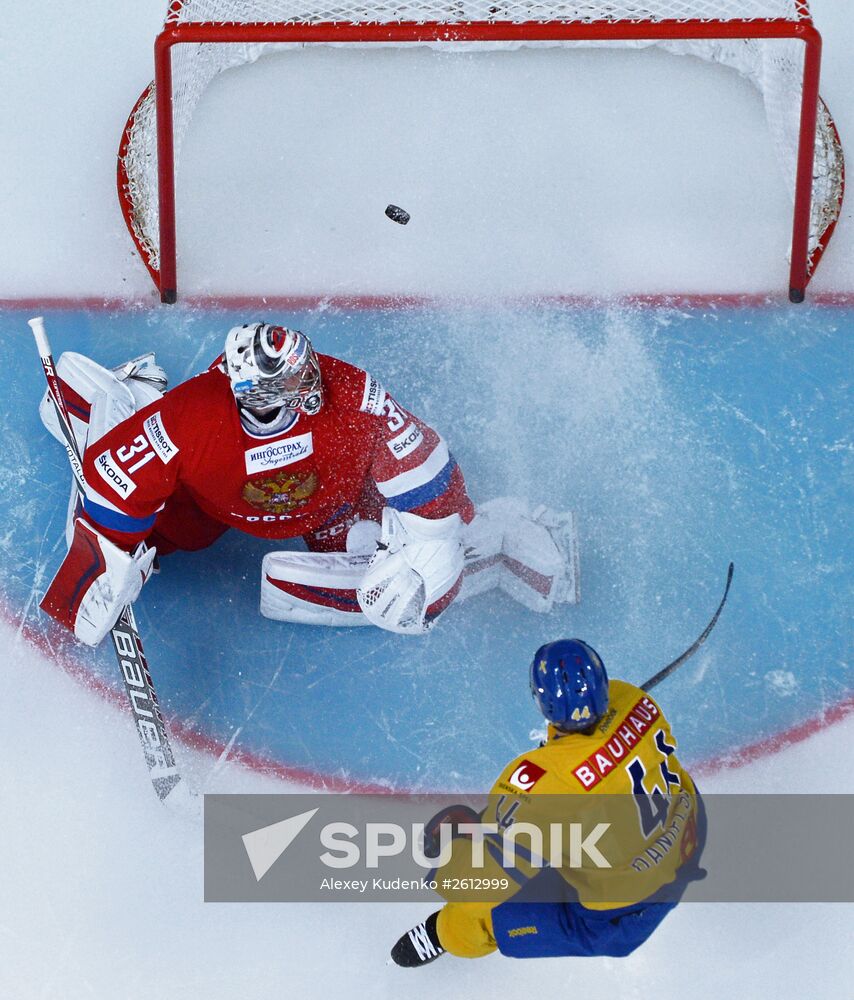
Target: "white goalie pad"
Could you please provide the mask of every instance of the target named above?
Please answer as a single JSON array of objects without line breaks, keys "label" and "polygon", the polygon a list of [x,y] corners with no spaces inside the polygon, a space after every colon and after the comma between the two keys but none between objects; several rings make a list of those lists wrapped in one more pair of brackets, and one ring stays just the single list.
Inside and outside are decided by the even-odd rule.
[{"label": "white goalie pad", "polygon": [[441,519],[428,519],[387,507],[383,511],[381,540],[357,591],[359,603],[367,619],[379,627],[402,634],[423,634],[434,624],[435,620],[453,601],[461,587],[464,557],[461,535],[462,521],[457,513]]},{"label": "white goalie pad", "polygon": [[381,526],[376,521],[366,519],[357,521],[349,528],[346,538],[346,549],[348,553],[373,555],[381,538]]},{"label": "white goalie pad", "polygon": [[[63,393],[80,454],[83,454],[88,444],[134,413],[136,409],[135,399],[129,388],[113,373],[86,356],[71,352],[66,352],[60,356],[56,366],[57,374],[64,384]],[[38,409],[43,423],[47,429],[61,444],[64,440],[52,400],[46,391]]]},{"label": "white goalie pad", "polygon": [[347,539],[348,553],[273,552],[266,555],[262,564],[261,613],[270,619],[316,625],[347,626],[374,624],[381,628],[406,634],[423,634],[447,606],[497,587],[533,611],[547,612],[557,603],[576,604],[580,597],[578,542],[574,515],[570,512],[558,513],[541,506],[532,509],[525,499],[500,498],[481,505],[471,525],[463,525],[458,515],[432,521],[386,507],[378,547],[375,522],[356,522]]},{"label": "white goalie pad", "polygon": [[480,506],[473,521],[464,528],[465,572],[460,599],[463,600],[497,587],[531,610],[544,613],[550,611],[555,603],[577,604],[580,599],[580,583],[578,541],[575,517],[572,512],[556,512],[543,506],[532,508],[526,500],[515,498],[498,498]]},{"label": "white goalie pad", "polygon": [[[109,370],[86,356],[72,352],[64,352],[56,364],[57,375],[64,384],[64,397],[80,452],[136,411],[161,397],[166,385],[165,371],[156,363],[154,353],[148,353],[113,370]],[[38,409],[44,426],[61,443],[65,443],[49,392],[45,392]]]},{"label": "white goalie pad", "polygon": [[263,616],[275,620],[314,625],[335,626],[357,626],[371,624],[361,611],[355,591],[364,576],[372,554],[332,553],[315,553],[283,551],[265,554],[262,564],[260,612]]},{"label": "white goalie pad", "polygon": [[[87,447],[144,406],[161,397],[166,385],[166,376],[151,353],[139,357],[114,370],[107,369],[86,356],[72,352],[64,352],[57,362],[56,371],[63,384],[63,394],[80,455],[84,454]],[[47,391],[39,404],[39,413],[46,430],[63,445],[64,440],[52,399]],[[66,525],[66,543],[71,547],[74,530],[74,518],[80,511],[76,485],[72,482]]]},{"label": "white goalie pad", "polygon": [[134,601],[151,573],[156,550],[142,548],[134,554],[122,550],[85,522],[77,519],[69,550],[40,605],[54,619],[71,630],[80,641],[92,646],[98,645],[110,630],[126,605]]}]

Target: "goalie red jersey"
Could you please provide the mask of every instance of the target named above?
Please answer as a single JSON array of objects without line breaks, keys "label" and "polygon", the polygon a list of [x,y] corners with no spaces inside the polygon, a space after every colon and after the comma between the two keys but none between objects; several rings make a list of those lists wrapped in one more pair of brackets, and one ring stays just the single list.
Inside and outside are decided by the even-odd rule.
[{"label": "goalie red jersey", "polygon": [[232,383],[221,361],[117,425],[87,449],[84,462],[87,490],[84,506],[86,520],[125,550],[151,535],[160,552],[204,547],[231,526],[269,540],[303,536],[313,550],[343,550],[348,527],[360,519],[380,520],[383,506],[433,519],[457,513],[468,523],[474,514],[460,470],[442,438],[433,429],[398,405],[373,377],[348,363],[318,354],[323,399],[314,412],[294,411],[287,428],[277,433],[260,426],[258,435],[247,428],[236,403]]},{"label": "goalie red jersey", "polygon": [[231,526],[269,540],[303,537],[311,552],[268,551],[262,563],[260,613],[275,620],[316,625],[372,625],[403,634],[423,634],[453,601],[499,587],[534,610],[547,612],[554,602],[578,600],[574,517],[513,498],[496,498],[475,514],[461,472],[440,435],[399,405],[372,376],[348,363],[317,353],[303,333],[260,322],[232,328],[226,337],[224,354],[209,370],[165,393],[166,375],[149,353],[110,371],[83,355],[63,354],[57,368],[71,424],[62,428],[48,394],[41,403],[42,420],[58,441],[73,433],[84,456],[85,496],[81,507],[74,492],[65,531],[69,549],[40,606],[91,646],[102,640],[125,604],[134,601],[151,570],[153,555],[137,543],[148,540],[160,554],[207,547]]}]

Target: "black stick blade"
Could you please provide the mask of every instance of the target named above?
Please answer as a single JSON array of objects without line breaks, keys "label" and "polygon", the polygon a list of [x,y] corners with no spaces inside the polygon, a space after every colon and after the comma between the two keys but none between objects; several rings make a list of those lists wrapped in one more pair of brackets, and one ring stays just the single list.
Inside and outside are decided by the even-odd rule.
[{"label": "black stick blade", "polygon": [[704,630],[695,642],[678,657],[654,675],[641,686],[642,690],[648,691],[656,686],[680,666],[697,651],[705,641],[717,622],[727,599],[734,572],[734,565],[731,561],[728,568],[726,584],[722,598],[716,611]]}]

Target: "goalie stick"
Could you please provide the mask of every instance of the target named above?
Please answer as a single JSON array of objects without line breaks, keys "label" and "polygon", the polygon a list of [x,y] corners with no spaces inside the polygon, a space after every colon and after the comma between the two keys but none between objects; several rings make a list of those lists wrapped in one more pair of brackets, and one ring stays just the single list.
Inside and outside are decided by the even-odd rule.
[{"label": "goalie stick", "polygon": [[[161,803],[186,805],[190,797],[186,784],[179,772],[148,667],[132,606],[127,604],[110,632],[123,682],[153,787]],[[64,444],[80,498],[86,494],[82,460],[71,424],[42,317],[36,317],[27,321],[33,333],[42,363],[50,397],[55,409],[64,440]]]},{"label": "goalie stick", "polygon": [[724,593],[717,609],[706,627],[694,643],[679,656],[660,670],[640,686],[642,690],[649,691],[660,683],[677,669],[697,651],[704,642],[715,626],[718,620],[728,596],[734,572],[734,564],[730,561]]}]

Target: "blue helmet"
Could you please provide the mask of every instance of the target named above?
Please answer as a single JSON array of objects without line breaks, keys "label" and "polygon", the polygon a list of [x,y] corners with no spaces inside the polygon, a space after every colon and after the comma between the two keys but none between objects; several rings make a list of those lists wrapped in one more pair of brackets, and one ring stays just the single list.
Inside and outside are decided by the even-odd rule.
[{"label": "blue helmet", "polygon": [[548,721],[561,731],[574,732],[585,730],[596,724],[607,711],[609,696],[609,680],[604,664],[594,649],[579,639],[561,639],[541,646],[534,655],[530,670],[531,691],[539,708]]}]

